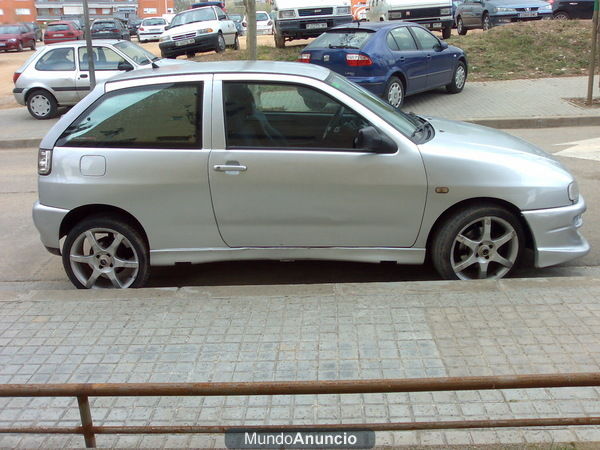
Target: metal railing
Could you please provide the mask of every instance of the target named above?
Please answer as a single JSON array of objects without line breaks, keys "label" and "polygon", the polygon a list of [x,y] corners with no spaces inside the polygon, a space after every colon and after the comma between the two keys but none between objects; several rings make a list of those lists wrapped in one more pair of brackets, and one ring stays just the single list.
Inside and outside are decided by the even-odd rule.
[{"label": "metal railing", "polygon": [[87,447],[96,447],[95,434],[169,434],[192,433],[221,433],[242,428],[246,430],[294,431],[309,430],[350,430],[359,427],[377,431],[395,431],[449,429],[564,426],[585,425],[600,425],[600,417],[531,418],[416,422],[403,422],[295,425],[219,426],[94,426],[88,397],[186,396],[251,396],[346,394],[453,391],[478,390],[520,389],[600,386],[600,373],[571,373],[561,374],[436,378],[392,379],[320,381],[195,383],[169,383],[41,384],[10,384],[0,385],[0,397],[77,397],[81,420],[81,427],[0,427],[0,433],[69,434],[82,434]]}]

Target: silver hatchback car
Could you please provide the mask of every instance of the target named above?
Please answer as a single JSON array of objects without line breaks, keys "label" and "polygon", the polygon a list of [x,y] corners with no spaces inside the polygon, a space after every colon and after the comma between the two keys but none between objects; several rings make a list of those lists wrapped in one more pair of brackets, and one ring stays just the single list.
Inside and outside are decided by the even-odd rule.
[{"label": "silver hatchback car", "polygon": [[[15,73],[15,87],[13,91],[14,97],[19,104],[27,106],[30,113],[35,119],[50,119],[58,115],[58,106],[73,106],[89,93],[90,87],[89,68],[87,50],[85,41],[71,41],[63,43],[48,45],[41,48],[24,63]],[[174,61],[162,60],[139,46],[128,41],[106,40],[93,40],[93,48],[96,82],[104,81],[123,72],[146,67],[154,63],[160,65],[174,64]]]},{"label": "silver hatchback car", "polygon": [[101,84],[56,124],[43,140],[39,152],[39,198],[32,215],[44,246],[62,258],[67,275],[77,288],[144,286],[152,265],[257,259],[287,260],[320,259],[419,264],[429,256],[442,277],[450,279],[502,278],[517,266],[526,247],[534,251],[536,267],[555,265],[586,254],[590,247],[578,231],[586,205],[571,174],[553,158],[532,145],[501,132],[474,125],[402,113],[348,80],[322,67],[293,63],[259,62],[220,62],[131,72]]}]

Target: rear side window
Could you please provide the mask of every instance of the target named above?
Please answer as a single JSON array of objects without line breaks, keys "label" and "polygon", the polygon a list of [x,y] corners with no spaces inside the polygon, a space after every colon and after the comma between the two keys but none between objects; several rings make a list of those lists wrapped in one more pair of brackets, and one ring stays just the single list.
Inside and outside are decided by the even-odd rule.
[{"label": "rear side window", "polygon": [[66,24],[51,24],[47,26],[47,31],[51,32],[64,31],[69,31],[70,29],[68,25]]},{"label": "rear side window", "polygon": [[201,148],[201,126],[202,82],[193,84],[168,84],[130,88],[112,92],[100,98],[71,125],[67,128],[57,142],[57,146],[127,148]]},{"label": "rear side window", "polygon": [[[417,50],[416,44],[409,30],[405,27],[402,27],[391,30],[388,36],[388,44],[392,50],[401,51],[412,51]],[[390,43],[390,39],[395,45],[394,49]]]},{"label": "rear side window", "polygon": [[360,49],[374,33],[366,31],[355,31],[345,30],[343,31],[327,32],[322,34],[306,48],[308,49],[317,48],[349,48]]},{"label": "rear side window", "polygon": [[40,58],[36,64],[35,68],[40,71],[74,71],[75,69],[74,52],[72,48],[58,48],[49,51]]}]

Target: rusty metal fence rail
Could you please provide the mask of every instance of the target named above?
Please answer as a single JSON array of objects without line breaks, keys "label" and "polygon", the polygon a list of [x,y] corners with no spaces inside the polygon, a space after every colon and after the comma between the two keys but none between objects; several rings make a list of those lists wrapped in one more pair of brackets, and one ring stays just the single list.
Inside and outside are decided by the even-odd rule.
[{"label": "rusty metal fence rail", "polygon": [[223,433],[234,429],[283,431],[320,430],[340,430],[366,428],[375,431],[395,431],[449,429],[565,426],[586,425],[600,425],[600,417],[570,417],[412,422],[403,422],[295,425],[218,426],[94,426],[88,397],[186,396],[226,396],[350,394],[485,390],[575,387],[600,387],[600,373],[570,373],[566,374],[540,374],[505,376],[393,379],[321,381],[199,383],[175,383],[35,384],[10,384],[0,385],[0,397],[77,397],[81,420],[81,427],[0,427],[0,433],[67,434],[83,435],[87,447],[96,447],[96,434],[144,434]]}]

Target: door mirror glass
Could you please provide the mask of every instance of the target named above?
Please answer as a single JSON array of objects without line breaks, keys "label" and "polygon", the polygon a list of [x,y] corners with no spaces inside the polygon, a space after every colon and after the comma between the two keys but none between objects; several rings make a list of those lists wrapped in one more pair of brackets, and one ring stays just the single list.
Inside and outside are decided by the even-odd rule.
[{"label": "door mirror glass", "polygon": [[359,130],[355,142],[355,147],[359,149],[363,149],[370,152],[384,154],[391,154],[397,152],[397,146],[387,135],[380,133],[374,126],[367,126]]},{"label": "door mirror glass", "polygon": [[440,41],[438,45],[435,49],[437,51],[442,51],[448,48],[448,46],[447,42],[443,41]]},{"label": "door mirror glass", "polygon": [[126,61],[120,61],[118,65],[118,70],[121,71],[130,71],[134,69],[133,65],[130,63]]}]

